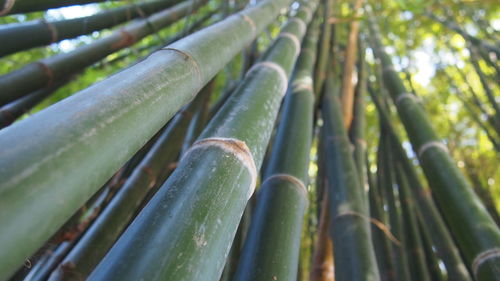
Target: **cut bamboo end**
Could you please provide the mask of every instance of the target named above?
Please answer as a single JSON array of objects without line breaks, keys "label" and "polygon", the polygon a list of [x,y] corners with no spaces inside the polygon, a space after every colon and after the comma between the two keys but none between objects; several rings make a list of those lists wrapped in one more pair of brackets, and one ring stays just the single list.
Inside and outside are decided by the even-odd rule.
[{"label": "cut bamboo end", "polygon": [[232,138],[212,137],[214,138],[208,138],[202,139],[194,143],[191,147],[185,154],[183,157],[184,158],[192,152],[192,151],[200,149],[205,149],[211,147],[217,147],[221,149],[225,152],[229,153],[233,155],[246,167],[250,174],[251,178],[251,183],[247,197],[248,200],[251,197],[255,190],[257,178],[257,170],[253,156],[250,150],[244,141]]},{"label": "cut bamboo end", "polygon": [[496,258],[500,258],[500,248],[494,248],[482,252],[477,255],[474,259],[472,263],[472,266],[473,274],[476,280],[479,280],[478,275],[479,270],[481,266],[482,265],[486,262],[492,259]]},{"label": "cut bamboo end", "polygon": [[283,96],[285,95],[288,83],[288,77],[285,70],[279,64],[269,61],[264,61],[258,63],[251,67],[247,74],[248,75],[253,72],[258,70],[263,67],[271,69],[277,72],[280,78],[281,84],[281,88],[282,90],[280,94]]},{"label": "cut bamboo end", "polygon": [[300,41],[296,35],[288,32],[281,32],[278,37],[278,39],[281,38],[286,38],[291,40],[295,47],[295,54],[297,57],[300,53],[301,48],[301,44]]},{"label": "cut bamboo end", "polygon": [[307,191],[307,189],[305,185],[301,180],[294,176],[289,174],[274,174],[266,179],[262,184],[263,186],[266,182],[277,181],[286,181],[292,183],[296,188],[300,190],[300,191],[306,199],[307,200],[308,200]]},{"label": "cut bamboo end", "polygon": [[189,52],[175,48],[169,47],[165,47],[158,50],[161,51],[172,51],[181,54],[184,58],[185,60],[190,62],[194,69],[197,74],[199,82],[199,88],[201,89],[204,85],[204,81],[203,76],[200,65],[199,64],[196,60]]},{"label": "cut bamboo end", "polygon": [[448,153],[448,149],[445,144],[442,143],[438,141],[430,141],[420,146],[417,153],[420,158],[423,157],[424,154],[429,148],[434,147],[441,149],[447,153]]}]

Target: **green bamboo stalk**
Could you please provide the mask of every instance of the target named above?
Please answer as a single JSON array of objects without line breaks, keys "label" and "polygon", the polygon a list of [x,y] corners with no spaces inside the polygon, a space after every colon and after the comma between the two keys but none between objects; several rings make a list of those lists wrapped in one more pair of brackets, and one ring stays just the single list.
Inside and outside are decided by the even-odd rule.
[{"label": "green bamboo stalk", "polygon": [[215,84],[215,77],[203,88],[210,94],[204,94],[203,99],[200,103],[200,106],[194,111],[190,122],[188,125],[186,133],[182,144],[180,150],[180,155],[184,155],[188,150],[202,131],[208,120],[208,104],[210,100],[211,93],[213,92]]},{"label": "green bamboo stalk", "polygon": [[322,115],[327,136],[326,145],[327,164],[331,220],[331,232],[334,248],[335,279],[339,281],[350,280],[380,280],[371,238],[368,208],[358,176],[353,158],[349,140],[344,126],[338,93],[339,87],[335,84],[331,71],[325,82],[324,95],[322,103]]},{"label": "green bamboo stalk", "polygon": [[32,254],[122,165],[184,105],[190,101],[202,87],[231,59],[256,37],[259,32],[276,17],[280,10],[288,4],[290,0],[273,1],[266,0],[220,22],[184,38],[153,54],[149,58],[58,103],[26,119],[0,131],[0,147],[7,148],[0,151],[0,224],[4,230],[0,233],[0,280],[7,278],[24,260]]},{"label": "green bamboo stalk", "polygon": [[44,11],[48,9],[68,6],[75,5],[82,5],[92,3],[103,2],[108,0],[42,0],[0,0],[0,16],[11,14],[24,13],[39,11]]},{"label": "green bamboo stalk", "polygon": [[388,55],[384,52],[380,38],[380,33],[372,17],[369,24],[374,41],[373,47],[376,55],[381,61],[384,68],[384,81],[398,110],[399,115],[408,134],[409,138],[418,157],[445,218],[469,266],[478,280],[500,280],[500,275],[495,272],[499,262],[497,258],[500,254],[500,230],[478,198],[473,189],[459,170],[450,156],[446,148],[439,140],[427,116],[415,97],[407,92],[398,74],[394,69]]},{"label": "green bamboo stalk", "polygon": [[141,3],[128,5],[104,11],[90,16],[64,20],[50,21],[40,20],[8,25],[0,30],[0,41],[4,43],[0,45],[0,57],[32,48],[46,45],[104,29],[109,28],[133,19],[147,16],[176,4],[180,0],[157,0]]},{"label": "green bamboo stalk", "polygon": [[132,22],[111,35],[97,40],[87,45],[78,48],[72,51],[55,55],[27,65],[15,71],[9,73],[0,77],[0,105],[12,101],[38,89],[45,87],[62,78],[82,70],[107,56],[112,53],[132,45],[148,35],[153,33],[160,29],[165,27],[191,12],[191,6],[199,7],[208,1],[206,0],[188,0],[184,2],[140,20]]},{"label": "green bamboo stalk", "polygon": [[[395,276],[390,253],[390,242],[383,230],[375,225],[371,226],[372,239],[381,280],[384,281],[391,281],[395,280]],[[382,203],[379,190],[377,185],[372,177],[370,172],[368,172],[367,176],[369,188],[368,195],[370,210],[370,217],[384,224],[384,219]],[[366,165],[370,165],[365,157]],[[365,171],[369,171],[368,166]]]},{"label": "green bamboo stalk", "polygon": [[405,175],[401,164],[396,163],[395,166],[396,181],[398,185],[399,200],[401,205],[404,229],[405,229],[405,242],[404,249],[408,258],[408,263],[412,280],[417,281],[432,281],[425,260],[425,254],[422,240],[418,226],[417,217],[416,219],[414,201],[410,195],[408,179]]},{"label": "green bamboo stalk", "polygon": [[36,105],[64,85],[66,81],[60,81],[49,87],[38,90],[34,92],[19,99],[9,103],[0,108],[0,129],[8,126],[21,116],[26,113]]},{"label": "green bamboo stalk", "polygon": [[[44,99],[54,93],[59,88],[71,80],[69,79],[62,79],[50,87],[41,89],[8,104],[0,108],[0,129],[9,125],[22,115],[30,110]],[[200,28],[198,27],[215,14],[213,12],[207,14],[201,18],[188,29],[187,33],[191,33],[195,29]],[[164,43],[171,43],[176,41],[185,36],[184,32],[182,32],[165,40]],[[106,63],[107,64],[112,64],[129,56],[131,54],[126,54]],[[135,64],[145,59],[145,57],[142,57],[130,65]],[[146,48],[138,51],[148,50],[153,48],[150,46],[145,46]],[[155,48],[151,53],[162,48],[161,46]]]},{"label": "green bamboo stalk", "polygon": [[394,129],[387,114],[383,109],[382,104],[377,96],[373,93],[369,91],[373,101],[378,110],[380,119],[388,131],[393,143],[397,143],[393,147],[396,152],[398,159],[402,164],[409,181],[412,194],[417,201],[417,209],[420,220],[424,222],[423,226],[425,226],[433,243],[436,247],[439,256],[443,261],[446,267],[450,280],[465,281],[471,281],[472,279],[469,274],[458,249],[442,217],[432,199],[422,186],[419,178],[414,167],[408,158]]},{"label": "green bamboo stalk", "polygon": [[182,141],[193,115],[202,105],[207,96],[210,96],[211,88],[205,88],[191,104],[177,114],[164,131],[151,149],[134,171],[131,176],[96,221],[83,236],[78,243],[53,272],[48,280],[52,281],[61,280],[79,280],[86,279],[90,273],[104,256],[122,232],[133,218],[134,214],[150,190],[164,182],[168,175],[162,172],[168,170],[167,166],[177,158],[182,145]]},{"label": "green bamboo stalk", "polygon": [[[240,86],[211,121],[196,142],[181,160],[174,172],[124,233],[90,276],[88,280],[137,280],[142,278],[148,280],[218,280],[222,272],[229,250],[247,201],[253,193],[258,173],[278,111],[283,96],[287,88],[288,78],[300,49],[300,40],[305,32],[305,22],[299,18],[305,17],[309,19],[312,15],[307,12],[308,16],[300,14],[283,27],[283,35],[278,37],[262,61],[253,66]],[[260,5],[272,3],[276,11],[290,2],[260,2]]]},{"label": "green bamboo stalk", "polygon": [[322,16],[323,20],[321,35],[318,45],[318,58],[316,62],[315,71],[315,75],[314,92],[318,97],[320,93],[323,86],[324,81],[326,77],[328,61],[329,61],[331,35],[332,25],[329,21],[332,14],[333,4],[333,0],[327,0],[323,2],[322,8],[323,14]]},{"label": "green bamboo stalk", "polygon": [[380,164],[377,168],[377,174],[383,178],[380,181],[380,187],[386,200],[390,230],[393,235],[400,242],[399,244],[391,243],[391,257],[394,268],[394,272],[396,280],[411,280],[409,268],[408,256],[403,247],[407,243],[403,224],[399,198],[394,195],[395,175],[394,156],[390,151],[391,144],[386,134],[387,128],[382,124],[379,149],[381,158]]},{"label": "green bamboo stalk", "polygon": [[44,250],[40,260],[34,261],[35,267],[29,271],[23,280],[26,281],[45,281],[54,269],[74,246],[83,234],[101,213],[101,212],[109,203],[120,189],[135,168],[148,152],[160,134],[156,134],[153,138],[132,157],[105,185],[84,204],[77,213],[72,216],[58,232],[46,245],[56,244],[54,247]]},{"label": "green bamboo stalk", "polygon": [[365,117],[365,104],[364,99],[366,94],[367,72],[366,62],[364,58],[365,49],[362,40],[359,40],[358,80],[355,90],[353,108],[353,117],[349,131],[349,136],[354,148],[353,154],[359,178],[365,194],[367,193],[366,166],[366,140],[364,139],[365,133]]},{"label": "green bamboo stalk", "polygon": [[295,69],[292,89],[286,97],[283,110],[266,172],[265,180],[260,189],[251,225],[234,279],[235,281],[280,280],[297,280],[300,244],[305,211],[308,199],[306,187],[308,176],[309,156],[312,137],[314,105],[313,74],[318,36],[319,21],[315,20],[310,26],[303,43],[303,47]]},{"label": "green bamboo stalk", "polygon": [[[421,220],[419,220],[419,227],[424,249],[426,260],[427,266],[429,269],[430,276],[432,281],[444,281],[443,273],[441,270],[437,256],[433,249],[434,246],[432,244],[431,239],[425,229]],[[455,280],[450,277],[449,280]]]}]

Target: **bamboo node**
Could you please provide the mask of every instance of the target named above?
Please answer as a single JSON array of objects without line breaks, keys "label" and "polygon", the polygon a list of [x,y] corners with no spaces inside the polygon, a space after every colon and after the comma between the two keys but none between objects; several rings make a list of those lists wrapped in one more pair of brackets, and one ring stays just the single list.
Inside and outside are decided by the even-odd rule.
[{"label": "bamboo node", "polygon": [[446,145],[438,141],[430,141],[426,143],[419,147],[417,155],[421,158],[426,151],[430,148],[432,147],[436,147],[441,149],[446,152],[448,152],[448,147],[447,149]]},{"label": "bamboo node", "polygon": [[489,249],[477,254],[472,263],[472,268],[474,276],[476,280],[479,280],[478,275],[479,268],[486,262],[492,259],[496,258],[500,258],[500,248],[492,248],[494,249]]},{"label": "bamboo node", "polygon": [[41,19],[40,22],[45,25],[48,29],[50,33],[50,37],[51,37],[49,44],[50,44],[54,43],[58,41],[58,34],[57,30],[53,24],[52,24],[46,20],[45,19]]},{"label": "bamboo node", "polygon": [[291,33],[287,32],[281,32],[278,37],[278,39],[281,38],[287,38],[291,40],[295,47],[295,56],[299,55],[301,48],[301,46],[300,41],[297,36]]},{"label": "bamboo node", "polygon": [[247,197],[248,200],[251,197],[255,190],[257,178],[257,170],[253,156],[249,148],[244,141],[233,138],[215,137],[210,137],[212,138],[207,138],[196,141],[184,155],[183,158],[185,157],[193,151],[197,149],[212,147],[216,146],[226,152],[234,155],[247,169],[251,177],[251,183]]},{"label": "bamboo node", "polygon": [[17,0],[7,0],[4,4],[3,8],[0,11],[0,16],[2,16],[8,14],[10,12],[16,1]]},{"label": "bamboo node", "polygon": [[382,70],[382,72],[395,72],[395,69],[393,65],[389,64],[390,65],[385,65]]},{"label": "bamboo node", "polygon": [[387,237],[391,241],[398,246],[401,246],[401,242],[393,235],[389,229],[384,223],[379,220],[362,214],[354,211],[346,211],[340,214],[339,214],[332,219],[335,220],[345,216],[355,216],[359,217],[368,221],[374,225],[382,231]]},{"label": "bamboo node", "polygon": [[242,13],[238,13],[238,15],[242,17],[244,21],[248,23],[250,26],[252,30],[253,35],[256,36],[257,34],[257,27],[254,21],[248,16]]},{"label": "bamboo node", "polygon": [[255,64],[251,67],[247,73],[247,75],[255,71],[259,68],[262,67],[266,67],[275,70],[278,74],[282,83],[282,89],[281,96],[285,95],[288,83],[288,78],[286,73],[284,69],[278,64],[274,62],[270,61],[264,61]]},{"label": "bamboo node", "polygon": [[161,50],[177,52],[183,56],[185,61],[189,61],[194,68],[194,69],[197,74],[200,86],[200,88],[204,85],[202,72],[199,64],[193,56],[186,51],[181,50],[176,48],[169,47],[165,47],[158,50],[162,51]]},{"label": "bamboo node", "polygon": [[278,173],[279,174],[274,174],[266,179],[262,184],[263,186],[266,182],[274,180],[280,180],[287,181],[298,187],[306,198],[307,200],[307,189],[303,181],[296,177],[290,174]]},{"label": "bamboo node", "polygon": [[53,84],[55,75],[54,74],[53,70],[46,64],[40,61],[38,61],[34,63],[37,65],[38,65],[47,76],[48,80],[46,86],[46,87],[50,87]]},{"label": "bamboo node", "polygon": [[124,29],[121,29],[119,32],[121,36],[120,35],[120,40],[116,42],[111,45],[111,48],[115,50],[130,46],[131,45],[136,41],[136,40],[133,35]]},{"label": "bamboo node", "polygon": [[302,82],[303,81],[299,81],[297,82],[292,84],[293,88],[292,94],[293,93],[298,92],[304,90],[306,90],[312,93],[314,92],[313,86],[312,83]]},{"label": "bamboo node", "polygon": [[301,35],[302,34],[304,34],[306,32],[307,28],[306,23],[301,19],[296,17],[294,18],[293,18],[288,21],[289,23],[294,22],[296,22],[299,26]]},{"label": "bamboo node", "polygon": [[407,93],[403,93],[399,95],[398,96],[395,101],[396,106],[399,106],[402,101],[406,99],[410,99],[417,103],[419,103],[421,102],[420,98],[414,95],[415,94]]}]

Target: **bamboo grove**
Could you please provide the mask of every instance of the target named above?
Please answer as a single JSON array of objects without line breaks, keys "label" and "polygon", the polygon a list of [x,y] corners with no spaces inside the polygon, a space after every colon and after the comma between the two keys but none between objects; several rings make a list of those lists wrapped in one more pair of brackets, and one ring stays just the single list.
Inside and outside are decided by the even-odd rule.
[{"label": "bamboo grove", "polygon": [[[489,281],[500,280],[500,217],[496,208],[500,200],[498,159],[500,148],[499,60],[500,38],[492,23],[497,5],[476,6],[456,0],[419,2],[352,0],[145,0],[141,1],[57,0],[0,0],[0,239],[0,280],[61,280],[340,281]],[[435,56],[430,67],[421,62],[424,46],[432,46]],[[419,67],[427,67],[431,73],[423,73]]]}]

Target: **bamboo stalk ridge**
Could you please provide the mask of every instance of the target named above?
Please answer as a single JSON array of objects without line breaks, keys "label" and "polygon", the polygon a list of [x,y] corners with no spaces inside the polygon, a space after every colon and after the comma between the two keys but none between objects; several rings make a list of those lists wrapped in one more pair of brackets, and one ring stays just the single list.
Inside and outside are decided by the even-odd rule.
[{"label": "bamboo stalk ridge", "polygon": [[376,57],[380,59],[384,70],[384,81],[398,110],[399,115],[408,134],[414,149],[417,154],[436,199],[443,212],[444,217],[462,252],[468,265],[472,270],[474,277],[480,280],[500,280],[500,276],[496,272],[499,260],[494,258],[498,256],[500,241],[500,230],[491,217],[475,193],[469,183],[458,169],[449,154],[445,146],[441,143],[428,118],[416,97],[408,93],[394,68],[388,55],[384,52],[376,22],[371,17],[370,22],[371,34],[373,38],[373,46]]},{"label": "bamboo stalk ridge", "polygon": [[56,81],[62,78],[82,70],[96,62],[117,51],[135,44],[139,40],[176,21],[191,12],[192,8],[198,8],[207,2],[207,0],[188,0],[140,20],[132,22],[111,35],[94,41],[67,53],[63,53],[31,63],[21,68],[0,77],[0,104],[4,104],[28,94],[43,87],[49,86]]},{"label": "bamboo stalk ridge", "polygon": [[108,1],[106,0],[42,0],[0,0],[0,16],[9,15],[7,14],[25,13],[38,11],[42,11],[53,8],[56,8],[74,5],[80,5]]},{"label": "bamboo stalk ridge", "polygon": [[[251,68],[240,85],[210,122],[198,139],[180,161],[176,170],[129,227],[91,275],[89,280],[136,280],[141,278],[152,280],[168,278],[174,280],[219,280],[236,231],[247,201],[254,191],[258,169],[261,165],[282,98],[288,85],[288,79],[300,50],[300,39],[305,35],[305,22],[297,17],[286,24],[282,29],[284,35],[278,37],[261,61]],[[311,19],[311,12],[307,12],[307,18]]]},{"label": "bamboo stalk ridge", "polygon": [[[265,280],[271,278],[278,280],[297,280],[302,223],[308,199],[306,186],[308,179],[309,154],[312,138],[314,104],[313,81],[313,74],[318,36],[319,21],[315,20],[310,25],[303,43],[303,47],[296,66],[291,90],[285,98],[284,107],[266,172],[265,180],[259,191],[257,202],[238,267],[233,280],[238,281]],[[308,18],[299,18],[307,23]],[[299,7],[298,19],[301,14]]]},{"label": "bamboo stalk ridge", "polygon": [[322,10],[323,12],[323,18],[322,29],[318,46],[318,58],[316,63],[315,72],[314,93],[319,97],[324,81],[326,77],[327,64],[329,60],[330,48],[331,42],[331,36],[332,24],[328,21],[332,15],[333,4],[333,0],[328,0],[323,2]]},{"label": "bamboo stalk ridge", "polygon": [[333,75],[330,71],[325,83],[322,107],[322,113],[326,135],[326,163],[329,185],[329,194],[331,221],[331,233],[334,251],[335,273],[335,279],[339,281],[350,280],[380,280],[379,273],[372,244],[368,208],[353,158],[349,140],[344,126],[338,93],[339,87],[335,87]]},{"label": "bamboo stalk ridge", "polygon": [[[0,178],[4,179],[0,185],[0,224],[6,229],[0,235],[0,260],[5,260],[0,265],[0,280],[7,278],[23,260],[35,252],[91,195],[183,106],[188,103],[207,82],[262,31],[278,14],[280,10],[289,4],[289,0],[275,1],[267,0],[259,3],[222,21],[178,41],[153,54],[147,59],[60,102],[26,119],[0,131],[0,146],[6,148],[0,151]],[[50,222],[41,218],[51,217]]]},{"label": "bamboo stalk ridge", "polygon": [[0,57],[32,48],[46,45],[93,32],[112,27],[121,23],[140,17],[145,17],[153,13],[158,12],[180,2],[179,0],[159,0],[141,3],[128,5],[104,11],[90,16],[64,20],[52,21],[41,20],[8,25],[0,29],[0,41],[4,43],[0,45]]}]

